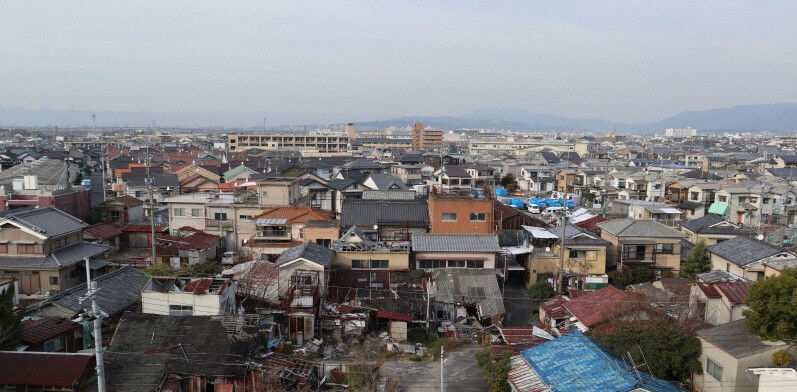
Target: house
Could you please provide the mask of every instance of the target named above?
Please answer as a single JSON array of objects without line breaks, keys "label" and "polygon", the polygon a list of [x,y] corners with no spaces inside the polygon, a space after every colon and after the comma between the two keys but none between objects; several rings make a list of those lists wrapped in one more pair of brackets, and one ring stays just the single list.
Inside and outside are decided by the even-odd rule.
[{"label": "house", "polygon": [[647,220],[623,219],[597,223],[596,225],[601,231],[601,237],[612,243],[607,252],[607,267],[616,266],[623,268],[638,266],[646,266],[660,273],[664,271],[676,272],[680,269],[681,251],[681,240],[687,236],[680,232],[655,221]]},{"label": "house", "polygon": [[464,193],[469,194],[471,189],[473,186],[473,180],[471,176],[463,166],[450,165],[446,165],[432,173],[435,178],[431,185],[435,186],[440,192],[447,193]]},{"label": "house", "polygon": [[231,333],[221,320],[208,316],[181,317],[150,314],[126,313],[119,322],[116,331],[105,352],[106,385],[109,391],[175,391],[196,392],[219,391],[242,391],[253,387],[249,370],[250,355],[255,340],[239,333],[233,328]]},{"label": "house", "polygon": [[41,319],[25,322],[24,329],[21,340],[25,351],[50,352],[73,353],[88,347],[84,347],[83,328],[81,324],[66,318],[60,317],[47,317]]},{"label": "house", "polygon": [[[82,230],[88,225],[76,218],[53,207],[30,210],[3,216],[0,220],[0,267],[2,271],[0,278],[14,278],[18,282],[20,297],[30,299],[46,297],[80,284],[86,278],[85,267],[78,265],[86,258],[95,258],[104,254],[111,249],[107,246],[83,242]],[[104,273],[107,262],[103,262],[92,272],[95,276]]]},{"label": "house", "polygon": [[232,168],[225,172],[221,176],[225,182],[232,182],[240,179],[247,180],[253,175],[258,174],[257,171],[244,165],[245,164],[240,164],[239,166]]},{"label": "house", "polygon": [[272,207],[279,206],[285,206],[296,205],[301,198],[301,192],[300,185],[301,179],[290,177],[272,177],[261,180],[257,182],[259,201],[260,205]]},{"label": "house", "polygon": [[29,390],[48,391],[71,391],[76,392],[96,390],[96,362],[94,354],[70,353],[46,353],[34,352],[0,351],[0,376],[0,386],[6,390],[25,391]]},{"label": "house", "polygon": [[[151,248],[153,243],[152,233],[153,221],[148,218],[128,222],[121,228],[122,234],[122,248]],[[165,236],[169,229],[168,221],[164,221],[158,213],[156,213],[156,218],[154,222],[155,242],[159,238]]]},{"label": "house", "polygon": [[797,268],[797,256],[789,254],[781,254],[770,257],[762,262],[765,267],[765,271],[764,275],[765,279],[768,279],[780,275],[781,271],[785,268]]},{"label": "house", "polygon": [[495,174],[496,169],[487,165],[477,164],[468,164],[463,166],[466,171],[471,176],[473,187],[478,188],[486,187],[491,188],[496,185]]},{"label": "house", "polygon": [[299,244],[304,241],[304,229],[308,221],[329,220],[333,219],[332,213],[303,206],[297,207],[293,206],[274,207],[252,218],[255,224],[256,232],[248,241],[246,245],[252,256],[256,259],[269,259],[274,260],[284,251]]},{"label": "house", "polygon": [[301,199],[300,204],[327,211],[334,211],[333,198],[334,200],[334,190],[326,185],[322,180],[314,178],[306,178],[300,181],[300,185]]},{"label": "house", "polygon": [[363,185],[371,189],[380,190],[401,190],[408,189],[406,184],[400,179],[389,174],[371,174],[363,181]]},{"label": "house", "polygon": [[679,230],[688,235],[688,239],[691,243],[695,244],[702,240],[708,246],[739,236],[743,236],[749,234],[746,230],[741,229],[740,225],[729,222],[723,218],[715,215],[708,215],[692,220],[688,220],[681,223]]},{"label": "house", "polygon": [[408,241],[411,235],[415,233],[426,233],[430,221],[427,202],[423,200],[358,200],[346,199],[343,204],[340,218],[342,230],[346,230],[356,225],[374,241]]},{"label": "house", "polygon": [[773,352],[785,349],[790,345],[783,342],[768,342],[749,332],[743,319],[696,332],[701,344],[701,351],[699,359],[703,367],[702,374],[693,374],[693,384],[703,392],[753,392],[758,391],[759,384],[746,374],[748,369],[758,367],[771,365]]},{"label": "house", "polygon": [[566,335],[521,351],[520,355],[513,356],[510,361],[511,369],[506,377],[511,389],[518,392],[561,391],[600,392],[677,392],[681,390],[667,381],[658,379],[634,367],[634,364],[611,355],[602,347],[578,331],[574,331]]},{"label": "house", "polygon": [[[403,183],[409,186],[418,185],[422,183],[422,179],[421,166],[416,164],[401,164],[397,165],[394,165],[390,168],[392,176],[396,177]],[[421,155],[416,155],[419,157]]]},{"label": "house", "polygon": [[[116,318],[125,311],[138,305],[141,291],[149,279],[144,273],[131,266],[127,266],[92,279],[102,289],[97,292],[96,297],[102,308],[103,312],[107,313],[111,319]],[[72,318],[88,306],[79,300],[87,293],[86,284],[82,283],[48,298],[40,303],[29,306],[27,310],[29,315],[35,317],[63,317]]]},{"label": "house", "polygon": [[324,219],[322,220],[308,220],[304,226],[303,235],[303,240],[306,242],[313,242],[331,249],[332,243],[340,238],[340,221],[333,219]]},{"label": "house", "polygon": [[577,176],[580,183],[581,179],[578,175],[578,171],[574,169],[564,169],[556,172],[556,177],[557,181],[556,188],[558,191],[570,193],[574,191],[574,186],[580,186],[585,184],[577,183]]},{"label": "house", "polygon": [[426,285],[427,292],[432,302],[431,309],[435,320],[444,323],[454,323],[464,318],[472,318],[479,322],[482,327],[499,324],[503,318],[505,312],[502,295],[500,290],[495,272],[487,269],[470,269],[447,268],[431,270],[431,283]]},{"label": "house", "polygon": [[417,233],[412,235],[412,250],[415,256],[417,269],[460,268],[482,268],[491,270],[495,268],[496,255],[500,250],[498,238],[495,234],[435,234]]},{"label": "house", "polygon": [[401,242],[397,241],[389,243],[373,241],[356,226],[352,226],[342,235],[340,239],[332,242],[331,248],[336,252],[333,265],[336,269],[355,270],[409,270],[410,246],[409,241]]},{"label": "house", "polygon": [[428,203],[430,226],[430,233],[449,234],[491,234],[495,233],[494,222],[494,201],[453,194],[438,193],[429,195]]},{"label": "house", "polygon": [[697,219],[703,217],[706,213],[705,204],[699,202],[693,201],[684,201],[677,205],[677,209],[681,211],[683,217],[687,220],[692,220]]},{"label": "house", "polygon": [[187,194],[200,192],[204,193],[213,192],[218,192],[220,188],[219,183],[198,173],[197,173],[179,180],[181,194]]},{"label": "house", "polygon": [[109,199],[102,204],[101,206],[103,213],[103,220],[121,225],[129,221],[142,219],[144,216],[143,200],[128,195],[124,195],[113,199]]},{"label": "house", "polygon": [[743,311],[749,308],[742,303],[749,296],[750,282],[742,281],[717,281],[715,282],[697,282],[691,285],[691,290],[689,302],[692,309],[697,312],[696,316],[713,325],[719,325],[744,318]]},{"label": "house", "polygon": [[[301,271],[306,271],[317,272],[322,279],[327,275],[333,263],[335,256],[335,251],[312,242],[308,242],[294,247],[287,250],[276,260],[275,265],[279,267],[279,280],[278,285],[280,298],[285,298],[289,295],[291,290],[295,283],[292,279],[294,272]],[[318,281],[319,287],[323,293],[325,279]]]},{"label": "house", "polygon": [[593,328],[599,324],[610,321],[625,321],[648,320],[653,316],[646,297],[636,292],[619,290],[613,286],[609,285],[598,290],[581,295],[562,303],[570,318],[571,325],[583,332]]},{"label": "house", "polygon": [[333,179],[326,185],[332,190],[332,211],[336,213],[336,216],[340,216],[344,200],[351,199],[361,199],[365,189],[369,189],[359,180],[355,179]]},{"label": "house", "polygon": [[142,313],[151,314],[181,316],[197,316],[230,315],[236,313],[236,283],[227,278],[196,278],[152,277],[141,292]]},{"label": "house", "polygon": [[757,392],[774,392],[785,391],[797,385],[797,369],[787,367],[765,366],[753,367],[747,369],[747,374],[751,376],[759,385]]},{"label": "house", "polygon": [[222,237],[216,235],[203,232],[188,226],[186,226],[161,237],[157,238],[157,255],[161,260],[168,256],[170,264],[174,267],[182,267],[194,264],[213,261],[217,261],[221,256],[223,249],[221,241]]},{"label": "house", "polygon": [[[606,266],[607,248],[612,244],[594,233],[568,223],[564,231],[565,238],[564,245],[564,267],[565,285],[572,285],[580,289],[583,288],[587,276],[602,275],[606,274]],[[559,272],[559,259],[562,231],[562,227],[546,228],[527,226],[523,226],[525,242],[531,245],[532,251],[527,254],[523,264],[528,274],[526,284],[527,288],[539,280],[555,279]]]},{"label": "house", "polygon": [[111,222],[102,222],[87,227],[83,229],[83,238],[85,241],[92,242],[108,246],[110,250],[117,251],[120,249],[121,237],[122,234],[121,227],[115,223]]},{"label": "house", "polygon": [[712,269],[724,270],[731,273],[754,281],[759,279],[763,279],[765,268],[763,264],[764,260],[779,254],[789,255],[779,248],[762,241],[751,239],[746,236],[738,236],[728,240],[714,244],[707,248],[711,259]]},{"label": "house", "polygon": [[[172,174],[152,174],[152,183],[150,184],[148,179],[144,177],[135,177],[127,179],[124,184],[125,194],[148,202],[151,200],[159,204],[164,203],[166,198],[180,194],[180,183],[176,175]],[[151,187],[154,187],[153,192],[150,191]]]}]

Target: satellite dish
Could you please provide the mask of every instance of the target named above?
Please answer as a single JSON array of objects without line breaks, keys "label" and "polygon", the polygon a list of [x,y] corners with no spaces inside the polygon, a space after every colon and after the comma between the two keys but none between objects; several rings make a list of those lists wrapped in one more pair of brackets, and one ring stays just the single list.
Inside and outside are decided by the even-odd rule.
[{"label": "satellite dish", "polygon": [[551,248],[550,247],[546,247],[545,250],[546,252],[550,252],[551,250]]},{"label": "satellite dish", "polygon": [[759,234],[757,237],[758,240],[762,240],[764,239],[764,235],[763,234]]}]

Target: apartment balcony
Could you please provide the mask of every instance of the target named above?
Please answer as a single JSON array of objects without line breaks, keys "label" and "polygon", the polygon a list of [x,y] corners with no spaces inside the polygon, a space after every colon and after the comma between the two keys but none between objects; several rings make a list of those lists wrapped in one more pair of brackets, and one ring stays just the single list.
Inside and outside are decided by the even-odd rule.
[{"label": "apartment balcony", "polygon": [[229,219],[219,219],[221,220],[213,219],[205,219],[205,224],[206,228],[231,228],[235,225],[234,224],[233,220]]}]

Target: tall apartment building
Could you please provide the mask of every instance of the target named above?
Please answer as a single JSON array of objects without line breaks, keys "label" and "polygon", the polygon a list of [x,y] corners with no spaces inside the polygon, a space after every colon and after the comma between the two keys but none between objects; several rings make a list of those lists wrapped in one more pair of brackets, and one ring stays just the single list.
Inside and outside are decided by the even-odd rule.
[{"label": "tall apartment building", "polygon": [[697,135],[697,130],[690,127],[684,128],[669,128],[665,130],[665,137],[693,137]]},{"label": "tall apartment building", "polygon": [[332,134],[229,134],[228,139],[229,151],[241,151],[253,148],[269,150],[288,149],[314,149],[321,153],[346,152],[349,139],[348,135]]},{"label": "tall apartment building", "polygon": [[424,129],[421,122],[415,123],[412,135],[412,150],[425,150],[438,149],[442,148],[443,142],[443,131],[439,130],[432,130]]}]

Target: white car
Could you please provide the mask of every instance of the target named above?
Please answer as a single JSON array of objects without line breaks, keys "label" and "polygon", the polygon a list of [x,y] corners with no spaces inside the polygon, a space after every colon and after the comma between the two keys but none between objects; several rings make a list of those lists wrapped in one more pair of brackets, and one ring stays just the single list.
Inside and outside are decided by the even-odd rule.
[{"label": "white car", "polygon": [[236,255],[235,257],[235,252],[229,251],[223,253],[221,263],[223,265],[234,265],[237,259]]}]

